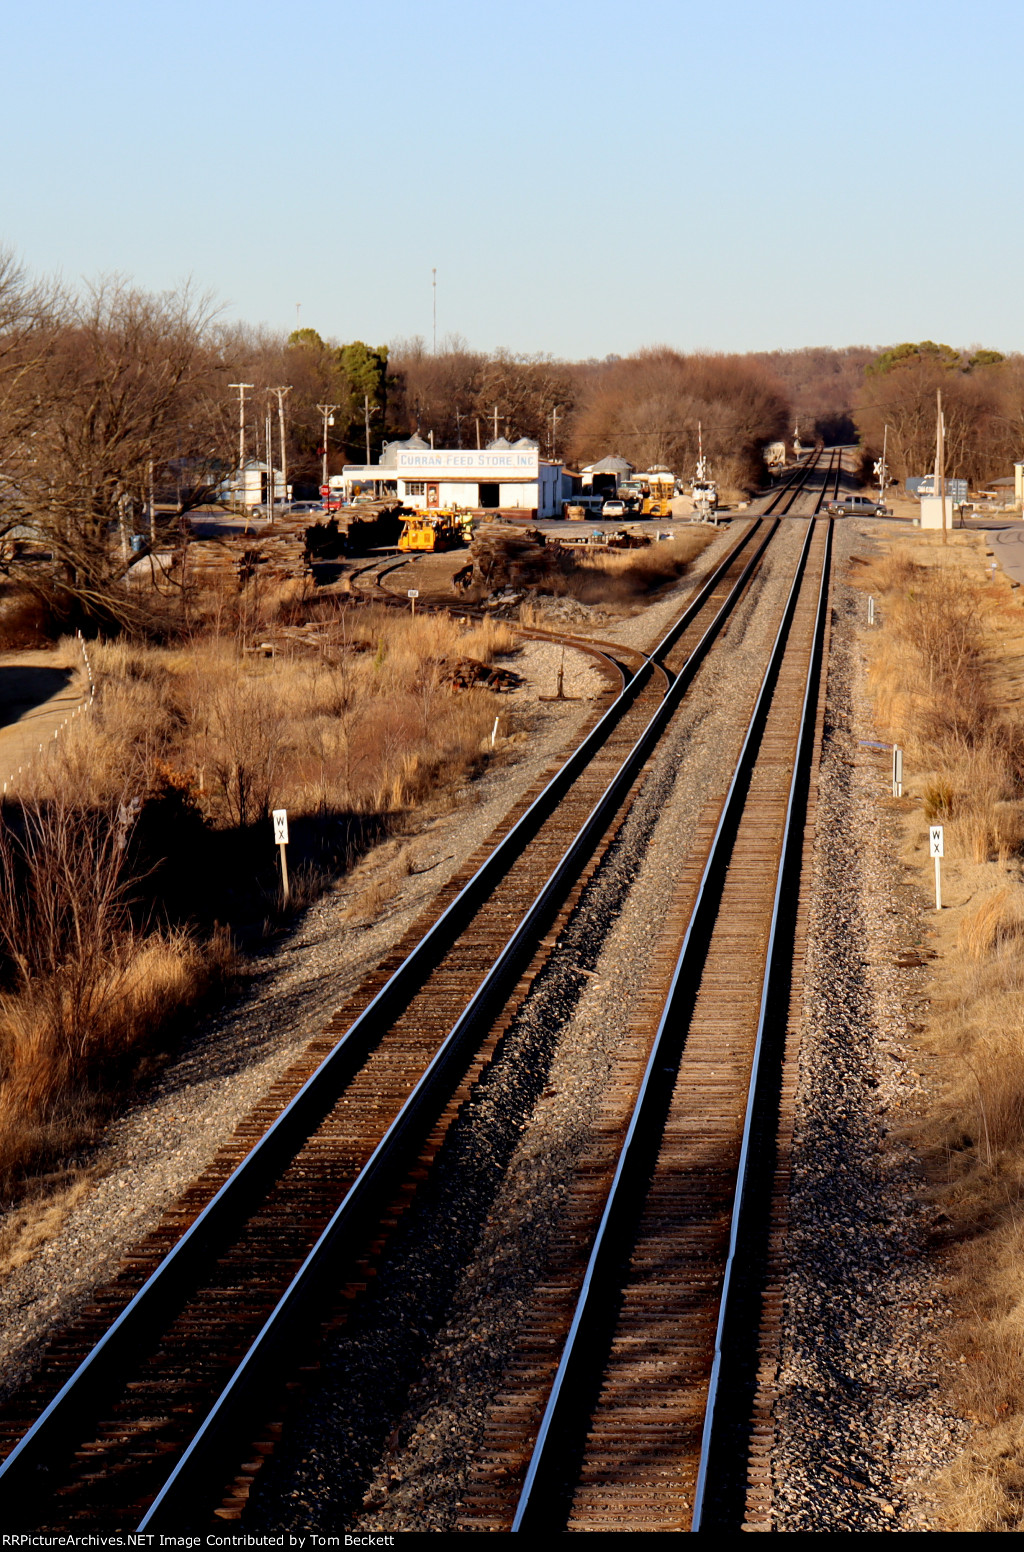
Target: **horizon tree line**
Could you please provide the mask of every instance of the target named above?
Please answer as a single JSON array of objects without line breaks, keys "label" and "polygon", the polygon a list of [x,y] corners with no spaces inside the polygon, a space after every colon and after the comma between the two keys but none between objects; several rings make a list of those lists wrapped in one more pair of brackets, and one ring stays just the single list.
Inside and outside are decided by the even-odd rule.
[{"label": "horizon tree line", "polygon": [[[887,424],[890,465],[897,479],[928,470],[933,453],[935,388],[943,389],[948,472],[976,482],[1003,472],[1024,449],[1024,357],[986,349],[963,352],[928,341],[881,350],[859,347],[751,354],[683,353],[662,345],[600,360],[567,362],[545,355],[473,350],[459,336],[445,339],[435,354],[420,338],[379,345],[326,339],[310,327],[284,334],[222,321],[213,297],[187,284],[165,294],[150,293],[115,275],[75,289],[32,279],[9,252],[0,252],[0,569],[46,595],[46,605],[65,623],[132,625],[138,610],[123,582],[134,557],[132,537],[150,531],[155,507],[162,530],[220,494],[238,459],[238,398],[230,384],[248,383],[246,455],[280,463],[276,389],[287,388],[286,449],[289,478],[297,492],[314,492],[321,478],[324,404],[336,406],[327,452],[331,473],[349,462],[376,462],[385,443],[417,433],[441,446],[485,446],[495,435],[534,438],[543,453],[577,467],[614,452],[639,467],[662,463],[684,476],[696,462],[699,424],[705,454],[721,484],[748,491],[763,481],[763,445],[789,434],[798,416],[803,437],[836,440],[856,431],[866,457],[877,456]],[[40,536],[53,555],[50,569],[18,567],[15,537],[28,531]],[[270,447],[263,429],[272,406]]]}]

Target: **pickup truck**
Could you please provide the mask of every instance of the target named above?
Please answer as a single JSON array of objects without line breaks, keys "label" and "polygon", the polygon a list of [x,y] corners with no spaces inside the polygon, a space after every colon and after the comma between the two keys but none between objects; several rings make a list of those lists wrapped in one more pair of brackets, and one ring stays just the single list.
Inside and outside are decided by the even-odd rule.
[{"label": "pickup truck", "polygon": [[870,497],[855,495],[847,495],[826,503],[825,512],[831,516],[892,516],[891,509]]}]

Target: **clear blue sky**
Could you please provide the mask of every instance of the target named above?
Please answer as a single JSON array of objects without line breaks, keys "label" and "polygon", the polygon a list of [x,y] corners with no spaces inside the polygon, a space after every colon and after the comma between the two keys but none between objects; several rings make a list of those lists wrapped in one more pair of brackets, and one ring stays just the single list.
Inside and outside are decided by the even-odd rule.
[{"label": "clear blue sky", "polygon": [[269,0],[51,0],[47,6],[10,6],[5,14],[5,142],[0,179],[0,236],[32,269],[77,278],[116,270],[155,290],[190,276],[224,300],[225,316],[290,329],[297,315],[326,335],[379,342],[431,330],[431,266],[438,267],[438,334],[457,331],[475,346],[579,357],[628,352],[645,344],[735,350],[921,339],[1024,349],[1018,254],[1021,244],[1019,68],[1024,34],[1021,0],[814,0],[518,0],[395,0],[388,6]]}]

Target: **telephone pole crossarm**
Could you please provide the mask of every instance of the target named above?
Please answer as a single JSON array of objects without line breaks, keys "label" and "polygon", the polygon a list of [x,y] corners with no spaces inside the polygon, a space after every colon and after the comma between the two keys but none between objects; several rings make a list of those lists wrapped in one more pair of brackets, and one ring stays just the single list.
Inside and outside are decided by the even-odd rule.
[{"label": "telephone pole crossarm", "polygon": [[239,442],[238,465],[236,484],[236,499],[239,504],[243,504],[245,481],[244,473],[245,451],[245,392],[255,387],[252,383],[233,383],[228,386],[239,391]]}]

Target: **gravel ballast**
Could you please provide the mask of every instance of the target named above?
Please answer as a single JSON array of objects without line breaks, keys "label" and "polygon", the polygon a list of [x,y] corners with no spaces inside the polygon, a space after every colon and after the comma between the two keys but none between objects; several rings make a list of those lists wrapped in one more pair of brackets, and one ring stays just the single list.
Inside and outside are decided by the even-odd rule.
[{"label": "gravel ballast", "polygon": [[[823,745],[786,1261],[788,1267],[775,1418],[774,1526],[781,1531],[915,1531],[933,1529],[922,1487],[956,1452],[966,1425],[944,1411],[940,1391],[938,1336],[949,1315],[941,1284],[925,1255],[931,1210],[920,1201],[918,1163],[900,1133],[919,1101],[922,1083],[906,1036],[926,996],[926,970],[896,960],[918,958],[924,938],[922,903],[901,874],[898,817],[885,805],[891,778],[889,749],[877,749],[857,635],[866,618],[866,597],[836,581],[825,734]],[[862,532],[840,522],[835,530],[838,576],[852,549],[867,557],[873,544]]]},{"label": "gravel ballast", "polygon": [[[529,641],[508,662],[526,681],[519,691],[500,697],[502,744],[509,727],[524,723],[529,731],[508,743],[507,758],[492,766],[460,795],[457,808],[430,820],[415,834],[384,846],[339,887],[310,907],[287,937],[250,962],[248,988],[227,1009],[197,1021],[195,1029],[158,1076],[109,1127],[85,1171],[42,1204],[9,1212],[0,1219],[0,1241],[6,1246],[6,1274],[0,1287],[0,1396],[7,1395],[30,1375],[43,1345],[87,1303],[93,1289],[113,1276],[123,1258],[209,1163],[239,1124],[410,924],[550,764],[575,743],[607,681],[587,654],[541,641]],[[714,563],[706,551],[687,578],[649,611],[658,621],[676,616],[683,598]],[[376,872],[387,872],[393,896],[378,918],[367,925],[360,921],[359,896],[372,888]],[[564,704],[540,700],[555,691],[559,667],[564,667]],[[627,624],[638,632],[644,615]]]},{"label": "gravel ballast", "polygon": [[456,1530],[470,1466],[526,1310],[556,1242],[570,1175],[587,1146],[617,1047],[635,1038],[629,1027],[630,1013],[645,986],[651,954],[699,819],[738,751],[741,732],[732,726],[731,704],[738,696],[752,703],[781,614],[804,529],[786,526],[725,632],[722,650],[705,663],[661,746],[618,839],[596,872],[565,932],[439,1155],[429,1185],[418,1193],[374,1280],[375,1292],[328,1350],[319,1382],[256,1485],[243,1521],[253,1528],[325,1529],[343,1521],[355,1531]]}]

